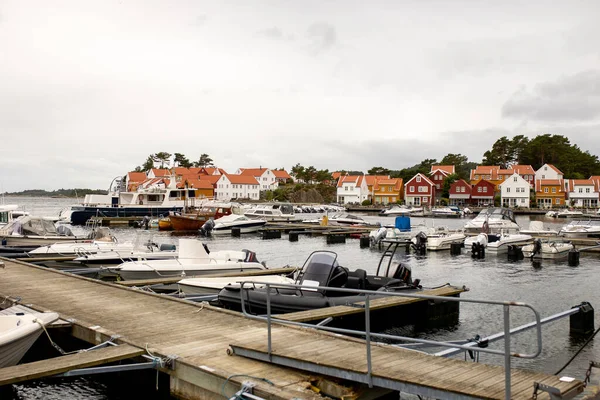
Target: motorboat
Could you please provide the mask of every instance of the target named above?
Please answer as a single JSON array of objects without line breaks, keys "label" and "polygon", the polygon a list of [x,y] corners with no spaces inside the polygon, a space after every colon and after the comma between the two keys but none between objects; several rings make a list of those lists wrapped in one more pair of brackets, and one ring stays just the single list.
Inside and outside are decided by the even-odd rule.
[{"label": "motorboat", "polygon": [[[467,236],[462,232],[454,231],[456,232],[450,231],[446,226],[439,226],[437,227],[428,228],[424,233],[425,233],[427,237],[427,250],[435,251],[442,250],[450,250],[452,243],[458,243],[462,244]],[[417,244],[417,239],[413,237],[413,243]]]},{"label": "motorboat", "polygon": [[0,228],[5,227],[8,223],[12,222],[15,217],[14,213],[18,210],[19,206],[17,205],[0,204]]},{"label": "motorboat", "polygon": [[444,207],[433,207],[431,210],[431,214],[433,217],[456,218],[464,216],[464,213],[456,206],[446,206]]},{"label": "motorboat", "polygon": [[256,253],[248,250],[236,251],[227,250],[215,251],[209,251],[207,245],[196,239],[188,239],[180,238],[179,243],[179,254],[177,258],[166,260],[146,260],[128,261],[110,269],[110,272],[117,273],[123,280],[146,279],[174,276],[190,276],[210,274],[237,272],[252,270],[266,270],[265,264],[257,261]]},{"label": "motorboat", "polygon": [[557,212],[555,217],[558,218],[579,218],[583,217],[583,212],[576,210],[563,209],[558,211]]},{"label": "motorboat", "polygon": [[295,214],[293,205],[288,203],[268,203],[266,204],[258,204],[244,212],[244,215],[249,218],[280,222],[295,221],[297,218]]},{"label": "motorboat", "polygon": [[177,231],[197,231],[210,219],[216,219],[233,214],[241,215],[241,209],[236,204],[228,203],[208,202],[201,207],[195,210],[190,210],[181,213],[171,212],[168,217],[171,223],[171,229]]},{"label": "motorboat", "polygon": [[388,208],[382,210],[379,214],[381,216],[398,216],[423,215],[424,211],[423,207],[408,207],[404,205],[393,205]]},{"label": "motorboat", "polygon": [[516,223],[513,211],[507,208],[501,207],[494,207],[481,210],[479,214],[474,218],[466,223],[464,227],[466,233],[476,234],[484,231],[498,233],[501,231],[506,232],[515,232],[520,230],[520,226]]},{"label": "motorboat", "polygon": [[[231,309],[240,310],[242,292],[246,310],[252,313],[261,314],[266,313],[267,293],[269,298],[271,312],[275,314],[311,310],[319,308],[363,302],[365,298],[364,294],[339,292],[334,289],[339,288],[370,290],[376,290],[381,292],[380,296],[375,295],[370,298],[376,298],[385,296],[387,292],[395,292],[399,291],[414,292],[420,290],[419,280],[412,280],[410,267],[392,262],[394,253],[384,252],[381,259],[375,275],[368,275],[366,271],[362,269],[351,271],[337,263],[337,253],[329,251],[315,251],[309,255],[295,281],[295,285],[273,285],[268,294],[266,288],[256,287],[254,283],[246,284],[243,288],[235,287],[225,287],[219,292],[218,299],[214,304]],[[388,263],[383,262],[385,257],[389,257]]]},{"label": "motorboat", "polygon": [[533,244],[526,245],[521,248],[524,257],[528,257],[532,259],[560,259],[568,256],[568,254],[574,247],[572,243],[559,240],[548,240],[542,241],[542,239],[536,239]]},{"label": "motorboat", "polygon": [[262,219],[253,219],[249,218],[244,215],[230,214],[214,220],[210,219],[200,228],[199,232],[205,236],[225,234],[231,234],[233,228],[239,228],[241,233],[247,233],[256,232],[268,222]]},{"label": "motorboat", "polygon": [[21,359],[42,333],[43,327],[50,324],[59,318],[58,313],[49,312],[45,313],[37,313],[25,314],[21,313],[14,315],[0,315],[0,368],[17,365]]},{"label": "motorboat", "polygon": [[369,224],[361,217],[343,212],[341,213],[335,213],[327,217],[328,223],[330,225],[365,225]]},{"label": "motorboat", "polygon": [[262,288],[265,283],[274,284],[294,284],[295,280],[291,278],[280,275],[259,275],[257,276],[216,277],[207,277],[187,278],[183,279],[178,282],[179,290],[187,296],[191,295],[216,294],[225,287],[240,287],[240,282],[262,282],[260,283],[255,283],[253,287]]},{"label": "motorboat", "polygon": [[369,232],[369,241],[371,247],[377,246],[384,241],[399,241],[408,242],[417,233],[410,231],[402,231],[394,226],[386,225],[374,230]]},{"label": "motorboat", "polygon": [[559,230],[559,235],[568,238],[600,238],[600,221],[594,220],[573,220]]},{"label": "motorboat", "polygon": [[507,253],[510,245],[517,246],[521,246],[533,243],[534,239],[531,235],[529,235],[518,233],[507,233],[503,232],[499,234],[487,234],[487,246],[485,248],[488,253],[497,254],[502,254]]},{"label": "motorboat", "polygon": [[520,229],[520,233],[526,234],[534,236],[557,236],[559,231],[552,229],[544,227],[544,223],[541,221],[531,221],[528,229]]},{"label": "motorboat", "polygon": [[87,238],[75,237],[69,228],[63,225],[57,228],[55,224],[52,220],[47,218],[28,215],[24,215],[12,221],[0,229],[0,241],[3,246],[25,247],[42,246],[52,243],[63,242],[79,242],[88,240]]}]

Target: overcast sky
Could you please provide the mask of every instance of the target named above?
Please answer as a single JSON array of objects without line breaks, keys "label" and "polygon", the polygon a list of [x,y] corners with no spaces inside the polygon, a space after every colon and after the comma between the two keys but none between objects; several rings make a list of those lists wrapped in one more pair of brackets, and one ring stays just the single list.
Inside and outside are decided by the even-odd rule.
[{"label": "overcast sky", "polygon": [[161,151],[181,152],[194,161],[207,152],[218,166],[232,172],[239,167],[291,167],[297,163],[318,168],[366,170],[376,165],[398,170],[429,158],[441,159],[447,153],[461,153],[477,163],[499,137],[525,134],[531,137],[544,133],[561,134],[591,153],[600,155],[597,137],[600,125],[600,1],[350,1],[283,1],[156,1],[142,0],[54,1],[0,0],[0,191],[81,187],[106,188],[112,179],[142,164],[149,154]]}]

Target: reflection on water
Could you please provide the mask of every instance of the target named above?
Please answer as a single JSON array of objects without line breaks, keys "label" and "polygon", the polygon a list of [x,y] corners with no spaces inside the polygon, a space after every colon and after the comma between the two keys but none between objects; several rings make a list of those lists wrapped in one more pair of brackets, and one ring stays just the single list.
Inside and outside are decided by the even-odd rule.
[{"label": "reflection on water", "polygon": [[[594,254],[582,254],[579,267],[569,267],[565,261],[544,260],[534,263],[527,259],[516,262],[508,262],[506,255],[498,256],[487,254],[484,260],[473,259],[467,252],[453,257],[447,252],[430,252],[423,256],[416,256],[400,250],[396,256],[399,261],[411,266],[413,278],[420,278],[424,287],[432,287],[447,283],[459,286],[466,285],[470,290],[461,297],[494,300],[509,300],[525,302],[537,309],[543,317],[566,310],[587,300],[595,307],[600,307],[598,291],[600,267],[600,258]],[[372,274],[376,269],[382,252],[374,249],[360,249],[359,239],[348,239],[346,243],[327,245],[323,237],[300,236],[298,242],[290,242],[284,234],[281,239],[263,240],[256,235],[247,235],[240,238],[223,237],[203,239],[211,249],[217,250],[246,248],[256,252],[259,260],[265,261],[269,267],[300,266],[312,251],[325,249],[337,252],[340,264],[350,269],[363,268]],[[444,328],[418,329],[413,326],[401,327],[391,331],[399,334],[444,340],[470,339],[479,333],[482,337],[502,331],[502,307],[462,303],[460,307],[460,318],[453,324]],[[578,350],[583,342],[569,337],[569,320],[563,319],[543,327],[543,354],[535,360],[513,359],[513,365],[553,373]],[[67,199],[7,199],[6,202],[24,204],[29,211],[46,215],[57,214],[60,209],[72,202]],[[600,348],[594,345],[600,338],[596,337],[562,374],[582,378],[589,360],[600,360]],[[118,398],[112,395],[96,397],[85,391],[100,392],[95,380],[70,382],[69,390],[57,384],[55,393],[66,391],[72,399],[94,398]],[[516,352],[534,352],[535,337],[533,331],[514,336],[511,343]],[[439,219],[413,218],[412,225],[422,223],[428,226],[446,225],[451,229],[461,228],[465,223],[464,219]],[[511,327],[532,321],[532,313],[526,309],[511,309]],[[136,230],[128,228],[115,228],[114,233],[120,240],[135,239]],[[569,221],[535,217],[542,220],[547,227],[557,229]],[[172,237],[168,233],[156,232],[153,240],[157,242],[176,242],[178,238]],[[393,224],[394,218],[365,215],[366,221]],[[482,354],[481,362],[502,364],[502,357]],[[517,222],[525,228],[529,225],[530,217],[518,215]],[[19,398],[26,399],[41,398],[24,390]],[[83,233],[84,228],[75,226],[74,233]],[[71,395],[70,390],[81,390],[86,393]],[[45,390],[49,390],[53,384],[50,380]],[[504,343],[498,342],[492,346],[502,347]]]}]

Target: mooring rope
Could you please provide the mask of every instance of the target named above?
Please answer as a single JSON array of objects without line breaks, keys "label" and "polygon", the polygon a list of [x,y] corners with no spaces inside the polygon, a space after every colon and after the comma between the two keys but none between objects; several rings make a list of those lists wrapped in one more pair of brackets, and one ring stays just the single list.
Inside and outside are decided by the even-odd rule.
[{"label": "mooring rope", "polygon": [[600,330],[600,325],[596,330],[586,341],[581,347],[567,362],[564,366],[555,373],[555,375],[557,375],[561,373],[579,354],[589,343],[595,336]]},{"label": "mooring rope", "polygon": [[81,350],[76,350],[69,352],[65,352],[59,345],[54,342],[50,336],[50,335],[45,326],[41,321],[36,318],[36,319],[32,320],[37,323],[41,326],[43,330],[46,334],[52,346],[63,355],[67,355],[79,353],[87,351],[85,349]]},{"label": "mooring rope", "polygon": [[[233,378],[238,377],[245,377],[265,382],[274,387],[274,383],[266,378],[258,377],[253,376],[244,374],[233,374],[235,375],[230,375],[224,382],[222,386],[221,394],[226,398],[229,399],[230,397],[225,394],[225,387],[228,382]],[[242,399],[244,398],[236,395],[235,398],[238,399]]]}]

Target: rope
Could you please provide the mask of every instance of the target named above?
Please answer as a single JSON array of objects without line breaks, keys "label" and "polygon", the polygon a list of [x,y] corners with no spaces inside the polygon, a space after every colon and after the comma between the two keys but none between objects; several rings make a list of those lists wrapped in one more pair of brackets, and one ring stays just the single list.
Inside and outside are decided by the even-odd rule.
[{"label": "rope", "polygon": [[34,322],[38,323],[42,328],[46,334],[52,346],[63,355],[67,355],[79,353],[87,351],[88,350],[82,349],[84,350],[76,350],[69,352],[65,352],[59,345],[54,342],[50,336],[50,335],[45,326],[42,322],[35,318]]},{"label": "rope", "polygon": [[600,326],[595,332],[591,335],[581,347],[567,362],[564,366],[555,373],[555,375],[557,375],[561,373],[579,354],[589,343],[595,336],[600,330]]},{"label": "rope", "polygon": [[[225,388],[226,384],[230,381],[230,379],[237,377],[245,377],[265,382],[272,386],[274,386],[273,382],[265,378],[257,377],[249,375],[243,374],[233,374],[235,375],[230,375],[224,382],[222,386],[221,394],[226,398],[229,399],[230,397],[225,394]],[[243,397],[242,396],[234,395],[236,400],[237,399],[243,399]]]}]

